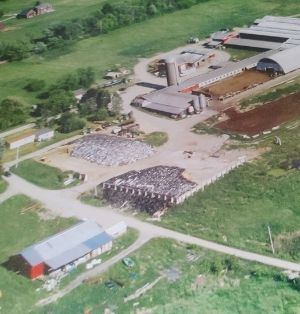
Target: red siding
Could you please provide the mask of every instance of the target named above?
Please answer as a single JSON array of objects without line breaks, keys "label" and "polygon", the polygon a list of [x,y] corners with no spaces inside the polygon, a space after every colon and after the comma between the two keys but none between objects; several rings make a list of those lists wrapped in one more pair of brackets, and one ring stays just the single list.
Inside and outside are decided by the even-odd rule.
[{"label": "red siding", "polygon": [[39,263],[41,264],[38,264],[34,266],[29,266],[28,269],[28,273],[27,273],[29,278],[31,279],[35,279],[39,277],[44,274],[44,268],[45,268],[43,263]]}]

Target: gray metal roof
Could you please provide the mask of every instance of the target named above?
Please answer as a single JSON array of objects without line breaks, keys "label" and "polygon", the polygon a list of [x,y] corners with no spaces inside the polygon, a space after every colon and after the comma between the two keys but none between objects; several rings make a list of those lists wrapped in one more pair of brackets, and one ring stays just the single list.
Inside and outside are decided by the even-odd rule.
[{"label": "gray metal roof", "polygon": [[91,251],[90,247],[85,243],[96,236],[103,236],[107,241],[111,241],[111,237],[107,235],[99,225],[91,221],[85,221],[79,223],[72,227],[66,230],[48,238],[27,248],[20,252],[20,253],[28,263],[32,265],[32,266],[43,262],[55,269],[82,256],[82,252],[87,252]]},{"label": "gray metal roof", "polygon": [[260,40],[256,40],[240,38],[233,38],[226,41],[225,46],[230,45],[230,46],[249,47],[262,49],[269,50],[275,49],[279,48],[282,44],[277,42],[273,42]]},{"label": "gray metal roof", "polygon": [[272,61],[276,63],[281,67],[285,74],[300,68],[300,57],[299,59],[300,53],[300,46],[295,46],[295,47],[288,49],[283,50],[269,56],[261,59],[260,61],[264,62],[266,60]]},{"label": "gray metal roof", "polygon": [[49,128],[45,128],[41,129],[36,132],[35,131],[35,136],[40,136],[51,132],[55,132],[51,129]]}]

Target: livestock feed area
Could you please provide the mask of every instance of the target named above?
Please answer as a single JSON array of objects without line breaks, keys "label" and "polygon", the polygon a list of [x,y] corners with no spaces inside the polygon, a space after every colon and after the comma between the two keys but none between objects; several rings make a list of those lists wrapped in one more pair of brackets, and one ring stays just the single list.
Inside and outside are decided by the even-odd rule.
[{"label": "livestock feed area", "polygon": [[157,166],[137,171],[131,171],[116,177],[114,177],[102,183],[97,187],[101,195],[109,202],[113,205],[119,207],[128,207],[151,214],[161,211],[169,207],[182,202],[191,195],[198,189],[198,185],[185,177],[184,174],[185,170],[177,167],[161,166]]},{"label": "livestock feed area", "polygon": [[261,72],[254,70],[246,70],[239,74],[229,78],[225,79],[220,82],[216,83],[205,88],[202,90],[207,94],[211,95],[212,98],[219,98],[219,99],[231,97],[244,91],[253,88],[270,80],[271,80],[271,76],[265,72]]},{"label": "livestock feed area", "polygon": [[300,93],[295,93],[271,102],[258,106],[251,110],[244,112],[240,112],[233,108],[230,108],[224,111],[228,119],[213,126],[226,132],[227,132],[250,136],[255,136],[278,127],[281,124],[296,119],[300,117]]},{"label": "livestock feed area", "polygon": [[152,147],[140,141],[105,135],[97,134],[92,134],[79,139],[73,142],[73,146],[71,154],[72,157],[80,158],[93,163],[103,166],[114,166],[123,165],[135,162],[141,159],[144,159],[154,154]]}]

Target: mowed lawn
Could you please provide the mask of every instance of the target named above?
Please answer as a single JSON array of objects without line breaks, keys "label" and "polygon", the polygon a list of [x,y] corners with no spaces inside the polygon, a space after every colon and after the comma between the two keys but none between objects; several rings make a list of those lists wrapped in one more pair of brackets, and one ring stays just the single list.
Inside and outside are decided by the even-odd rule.
[{"label": "mowed lawn", "polygon": [[36,291],[42,284],[38,281],[31,281],[24,277],[15,273],[8,271],[3,265],[11,255],[16,254],[24,248],[51,235],[63,230],[77,222],[72,218],[67,219],[63,218],[57,218],[49,220],[44,220],[40,219],[37,211],[32,211],[28,208],[37,202],[23,195],[18,195],[0,204],[0,213],[1,217],[0,222],[0,285],[1,296],[0,301],[1,312],[9,314],[19,314],[29,313],[30,309],[38,299],[46,293]]},{"label": "mowed lawn", "polygon": [[6,188],[7,188],[7,184],[6,181],[4,181],[0,176],[0,194],[4,192],[5,192]]},{"label": "mowed lawn", "polygon": [[[224,27],[241,26],[252,23],[254,19],[265,14],[278,14],[289,15],[300,10],[300,3],[288,0],[283,7],[281,1],[251,0],[244,2],[237,0],[211,0],[188,9],[159,17],[112,32],[108,34],[82,40],[74,45],[71,53],[45,60],[42,56],[32,57],[23,61],[0,65],[0,100],[8,96],[19,96],[28,103],[34,102],[34,95],[22,90],[29,78],[45,79],[48,85],[52,84],[60,77],[81,67],[91,66],[95,69],[98,79],[102,77],[105,70],[116,64],[131,66],[137,62],[137,58],[151,55],[161,51],[167,51],[178,46],[183,45],[190,36],[198,36],[204,38],[212,32]],[[14,31],[9,34],[14,38]]]},{"label": "mowed lawn", "polygon": [[[104,274],[100,276],[92,283],[85,283],[55,303],[33,311],[40,314],[53,313],[57,314],[74,313],[88,313],[92,314],[105,313],[137,313],[180,314],[189,313],[193,314],[204,313],[227,314],[280,314],[296,313],[300,306],[300,298],[292,283],[280,279],[280,271],[252,263],[245,262],[198,248],[165,239],[154,239],[130,256],[136,264],[131,268],[126,268],[121,261],[112,267]],[[128,297],[147,284],[151,284],[162,275],[166,275],[150,289],[131,301],[125,302],[124,298]],[[110,289],[104,285],[108,281],[115,281],[115,288]]]},{"label": "mowed lawn", "polygon": [[17,168],[15,166],[12,168],[12,172],[30,182],[41,187],[49,189],[60,189],[65,188],[70,186],[64,186],[64,179],[68,176],[64,172],[57,168],[41,163],[31,159],[20,162]]}]

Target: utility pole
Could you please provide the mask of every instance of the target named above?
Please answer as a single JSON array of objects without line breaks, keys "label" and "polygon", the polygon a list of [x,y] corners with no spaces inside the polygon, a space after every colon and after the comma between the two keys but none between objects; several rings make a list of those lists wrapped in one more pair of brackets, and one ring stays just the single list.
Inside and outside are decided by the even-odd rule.
[{"label": "utility pole", "polygon": [[268,224],[268,231],[271,245],[273,256],[275,253],[275,252],[272,238],[270,226]]}]

